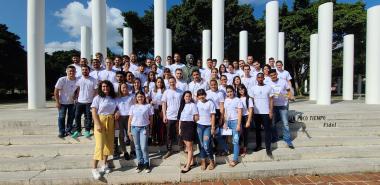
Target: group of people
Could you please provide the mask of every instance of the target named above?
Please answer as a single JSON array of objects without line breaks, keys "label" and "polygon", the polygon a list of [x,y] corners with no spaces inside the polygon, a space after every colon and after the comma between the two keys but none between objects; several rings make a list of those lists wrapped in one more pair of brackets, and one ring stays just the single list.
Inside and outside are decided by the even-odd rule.
[{"label": "group of people", "polygon": [[[149,58],[142,62],[138,62],[135,54],[126,56],[104,59],[101,53],[97,53],[89,66],[87,59],[76,56],[72,56],[73,63],[66,68],[66,76],[59,78],[56,84],[54,94],[59,114],[58,118],[59,138],[70,136],[76,138],[82,135],[81,119],[84,113],[84,131],[83,136],[89,138],[92,130],[95,138],[95,147],[92,174],[95,179],[99,179],[102,175],[110,172],[111,165],[107,162],[111,154],[115,160],[122,154],[125,160],[137,158],[138,164],[136,171],[149,173],[151,170],[149,160],[148,145],[166,145],[167,151],[163,158],[167,160],[173,153],[173,144],[177,143],[187,154],[187,162],[180,172],[185,173],[195,166],[193,144],[198,143],[201,170],[213,170],[215,166],[214,155],[229,155],[228,141],[232,142],[232,151],[233,157],[229,164],[232,168],[237,165],[239,155],[244,157],[247,153],[247,148],[249,141],[249,131],[254,128],[256,135],[256,151],[262,150],[261,130],[265,131],[265,148],[268,156],[272,157],[271,143],[277,142],[280,138],[277,133],[276,122],[282,121],[282,138],[290,148],[294,150],[288,123],[288,100],[293,98],[291,87],[291,76],[283,67],[283,63],[270,58],[267,64],[262,69],[259,62],[254,60],[252,56],[248,56],[247,60],[233,61],[224,60],[218,69],[216,59],[207,59],[207,66],[203,68],[201,59],[195,62],[192,55],[186,55],[186,64],[182,63],[180,55],[176,52],[173,57],[167,57],[166,66],[162,65],[161,56],[156,56],[154,60]],[[99,161],[103,162],[98,170]],[[130,144],[130,153],[126,150]]]}]

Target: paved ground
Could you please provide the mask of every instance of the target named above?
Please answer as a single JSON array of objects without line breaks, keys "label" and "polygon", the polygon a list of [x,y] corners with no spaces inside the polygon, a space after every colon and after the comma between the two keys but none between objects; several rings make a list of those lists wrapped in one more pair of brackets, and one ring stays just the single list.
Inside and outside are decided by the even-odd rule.
[{"label": "paved ground", "polygon": [[380,185],[380,173],[357,173],[355,174],[350,174],[330,175],[326,175],[318,176],[320,175],[310,176],[299,176],[277,177],[270,178],[252,179],[237,180],[229,181],[225,181],[194,183],[181,183],[178,185],[291,185],[323,185],[327,184],[332,185]]}]

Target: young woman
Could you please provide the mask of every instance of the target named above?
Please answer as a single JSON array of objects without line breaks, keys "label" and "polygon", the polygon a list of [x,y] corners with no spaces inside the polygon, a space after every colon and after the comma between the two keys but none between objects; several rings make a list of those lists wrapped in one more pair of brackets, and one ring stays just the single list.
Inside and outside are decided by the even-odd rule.
[{"label": "young woman", "polygon": [[196,126],[195,122],[193,121],[198,121],[199,118],[198,113],[197,107],[194,103],[192,97],[192,95],[190,91],[185,91],[182,97],[178,114],[179,124],[179,134],[184,142],[186,147],[187,155],[187,162],[186,164],[181,171],[181,173],[186,173],[192,169],[190,168],[194,165],[193,150],[193,142],[195,138]]},{"label": "young woman", "polygon": [[[266,65],[265,64],[263,68],[264,78],[264,84],[269,84],[270,81],[271,83],[271,79],[269,75],[269,70],[270,72],[271,66],[267,64]],[[257,76],[253,77],[256,78],[256,77]]]},{"label": "young woman", "polygon": [[151,171],[149,163],[148,142],[149,124],[152,124],[153,107],[149,104],[147,104],[145,95],[142,91],[137,91],[135,97],[136,104],[132,106],[129,113],[128,128],[128,135],[133,138],[135,145],[136,153],[136,157],[138,161],[138,165],[135,172],[140,172],[144,169],[147,174]]},{"label": "young woman", "polygon": [[158,77],[156,81],[154,89],[150,90],[149,96],[151,100],[150,102],[154,109],[154,113],[153,120],[154,123],[152,129],[152,143],[156,145],[163,145],[165,140],[164,134],[165,129],[165,125],[162,122],[163,117],[162,116],[162,101],[161,103],[162,96],[165,90],[165,84],[163,78],[159,77]]},{"label": "young woman", "polygon": [[226,66],[223,64],[222,63],[219,67],[219,74],[220,76],[225,74],[226,72],[227,74]]},{"label": "young woman", "polygon": [[215,147],[216,151],[218,151],[217,154],[223,156],[228,154],[228,150],[225,141],[225,137],[221,135],[221,129],[223,129],[223,121],[224,105],[224,94],[222,91],[218,90],[218,84],[216,80],[211,80],[210,83],[210,90],[207,91],[207,96],[206,98],[214,103],[216,109],[215,118],[215,126],[217,131],[216,132],[215,138],[216,142],[214,143],[218,144]]},{"label": "young woman", "polygon": [[135,78],[133,82],[133,89],[132,93],[135,94],[140,91],[143,92],[144,89],[143,88],[141,84],[141,80],[139,78]]},{"label": "young woman", "polygon": [[232,85],[234,89],[234,90],[237,94],[237,89],[238,91],[237,87],[241,84],[242,84],[241,79],[239,76],[235,76],[233,79],[233,81]]},{"label": "young woman", "polygon": [[243,147],[241,151],[241,156],[244,157],[247,153],[248,140],[248,136],[250,125],[253,115],[253,103],[251,98],[249,97],[247,89],[243,84],[239,84],[237,88],[238,90],[237,95],[240,99],[243,105],[242,114],[242,122],[241,120],[242,126],[242,133],[240,138],[240,142],[243,143]]},{"label": "young woman", "polygon": [[199,119],[197,122],[197,130],[199,142],[199,146],[201,162],[201,170],[205,170],[206,168],[206,157],[207,157],[209,161],[209,166],[208,164],[207,169],[212,170],[215,168],[215,164],[214,160],[213,151],[211,144],[212,139],[212,135],[215,135],[215,115],[216,111],[214,103],[212,101],[208,101],[206,98],[207,95],[205,90],[200,88],[197,92],[197,97],[198,101],[197,103],[197,107],[199,114]]},{"label": "young woman", "polygon": [[[129,94],[129,91],[128,86],[126,83],[122,83],[119,87],[118,93],[118,97],[117,100],[116,98],[118,111],[116,112],[115,117],[118,122],[119,128],[119,141],[121,150],[124,154],[124,159],[129,161],[130,157],[126,149],[126,142],[125,138],[126,136],[128,141],[129,140],[128,136],[125,135],[128,133],[128,128],[129,112],[132,106],[135,102],[133,94]],[[132,142],[131,147],[131,151],[134,151],[134,145]]]},{"label": "young woman", "polygon": [[166,87],[169,87],[169,79],[172,75],[170,69],[169,68],[165,68],[164,71],[163,77],[164,81]]},{"label": "young woman", "polygon": [[238,162],[239,150],[239,137],[241,129],[242,112],[243,106],[241,101],[239,98],[235,97],[234,87],[230,85],[229,84],[226,88],[227,96],[224,103],[224,111],[225,109],[224,118],[225,118],[224,129],[228,128],[232,129],[232,133],[233,155],[233,160],[228,163],[232,167],[236,166]]},{"label": "young woman", "polygon": [[218,88],[219,90],[223,92],[224,96],[226,96],[226,90],[227,82],[228,80],[226,75],[221,75],[220,80],[220,84]]},{"label": "young woman", "polygon": [[126,82],[128,86],[129,92],[130,94],[133,93],[133,86],[134,80],[134,76],[132,72],[126,72]]},{"label": "young woman", "polygon": [[[92,115],[94,122],[95,151],[94,153],[93,162],[92,174],[95,179],[100,179],[101,175],[100,172],[105,174],[110,172],[110,168],[108,167],[107,160],[109,155],[113,155],[114,146],[114,127],[115,123],[114,116],[117,104],[115,98],[115,92],[113,88],[113,85],[110,81],[106,80],[99,83],[98,88],[98,94],[93,100],[91,107]],[[101,161],[105,161],[99,173],[98,169],[97,171],[98,162]]]},{"label": "young woman", "polygon": [[147,92],[148,92],[154,89],[155,85],[156,77],[156,75],[154,71],[150,71],[148,74],[148,76],[147,80],[144,84],[144,88],[147,87],[148,87]]},{"label": "young woman", "polygon": [[216,80],[218,83],[219,79],[219,75],[218,70],[217,68],[212,68],[211,71],[211,76],[208,82],[209,84],[210,82],[210,80]]}]

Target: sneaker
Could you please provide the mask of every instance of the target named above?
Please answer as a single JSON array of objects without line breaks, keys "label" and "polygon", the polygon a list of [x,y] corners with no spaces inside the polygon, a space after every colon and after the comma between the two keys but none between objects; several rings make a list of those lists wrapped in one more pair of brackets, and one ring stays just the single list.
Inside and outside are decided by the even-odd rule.
[{"label": "sneaker", "polygon": [[125,151],[124,156],[125,161],[126,160],[130,160],[130,157],[127,151],[126,153]]},{"label": "sneaker", "polygon": [[294,145],[293,144],[289,144],[288,147],[291,149],[295,149]]},{"label": "sneaker", "polygon": [[273,155],[271,151],[272,150],[266,150],[267,156],[272,159],[273,159]]},{"label": "sneaker", "polygon": [[97,169],[92,169],[92,174],[95,180],[99,180],[101,176]]},{"label": "sneaker", "polygon": [[111,169],[107,166],[109,165],[105,165],[101,167],[101,172],[104,172],[102,173],[107,174],[111,172]]},{"label": "sneaker", "polygon": [[85,137],[87,138],[91,137],[91,135],[90,131],[85,131],[84,134]]},{"label": "sneaker", "polygon": [[136,156],[136,152],[135,151],[131,151],[130,154],[130,159],[134,159]]},{"label": "sneaker", "polygon": [[113,156],[113,160],[118,160],[120,158],[120,154],[118,153],[114,153]]},{"label": "sneaker", "polygon": [[80,132],[76,131],[70,136],[74,139],[75,139],[80,136]]},{"label": "sneaker", "polygon": [[143,168],[142,164],[138,164],[137,168],[134,170],[138,173],[140,173],[143,169]]},{"label": "sneaker", "polygon": [[151,172],[150,165],[148,164],[146,164],[144,165],[145,173],[150,173]]},{"label": "sneaker", "polygon": [[172,155],[172,152],[169,150],[163,157],[163,159],[166,159]]},{"label": "sneaker", "polygon": [[66,135],[61,133],[57,136],[60,138],[64,138]]}]

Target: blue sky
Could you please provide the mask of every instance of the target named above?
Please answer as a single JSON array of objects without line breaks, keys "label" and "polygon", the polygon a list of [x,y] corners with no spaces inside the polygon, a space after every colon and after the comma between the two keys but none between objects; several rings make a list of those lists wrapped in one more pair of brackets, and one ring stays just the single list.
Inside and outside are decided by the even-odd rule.
[{"label": "blue sky", "polygon": [[[58,48],[65,49],[72,47],[78,47],[78,42],[80,38],[78,33],[79,25],[86,21],[89,24],[90,16],[71,20],[70,15],[75,15],[82,12],[89,12],[89,7],[88,0],[45,0],[46,4],[45,19],[46,23],[45,39],[46,47],[50,49],[49,51],[54,50]],[[0,8],[0,23],[8,26],[10,31],[16,33],[21,39],[22,44],[26,47],[26,20],[27,0],[0,0],[2,2]],[[107,0],[107,4],[110,9],[111,14],[112,21],[109,26],[109,30],[113,30],[113,26],[119,25],[123,22],[118,13],[121,11],[128,11],[130,10],[138,12],[140,15],[153,4],[153,0]],[[242,3],[250,3],[255,9],[255,17],[261,17],[263,14],[266,0],[238,0]],[[365,0],[367,8],[380,4],[380,0]],[[107,34],[110,41],[109,45],[112,45],[112,40],[119,40],[117,33],[110,31],[112,32]],[[181,3],[181,0],[167,0],[167,4],[168,8],[176,4]],[[280,0],[280,4],[284,1],[290,6],[292,6],[292,0],[284,0]],[[352,3],[358,0],[338,0],[338,2],[347,2]],[[109,46],[113,49],[119,49],[115,46]]]}]

